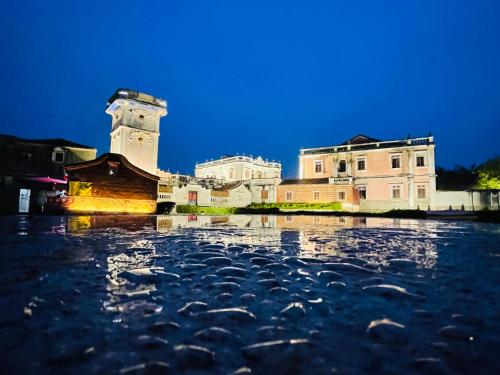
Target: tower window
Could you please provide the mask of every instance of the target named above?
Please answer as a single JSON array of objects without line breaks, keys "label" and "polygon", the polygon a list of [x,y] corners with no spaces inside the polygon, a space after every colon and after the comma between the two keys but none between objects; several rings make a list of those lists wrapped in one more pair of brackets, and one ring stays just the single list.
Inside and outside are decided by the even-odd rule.
[{"label": "tower window", "polygon": [[144,115],[140,114],[142,115],[139,116],[140,120],[144,120]]}]

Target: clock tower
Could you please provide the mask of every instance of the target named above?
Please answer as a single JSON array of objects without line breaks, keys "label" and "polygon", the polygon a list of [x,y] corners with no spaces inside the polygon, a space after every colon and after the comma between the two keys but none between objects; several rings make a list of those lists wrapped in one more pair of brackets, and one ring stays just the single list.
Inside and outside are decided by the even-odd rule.
[{"label": "clock tower", "polygon": [[163,99],[156,98],[147,94],[127,89],[118,89],[109,99],[107,104],[106,113],[112,116],[112,124],[110,150],[111,153],[123,154],[132,164],[152,174],[157,174],[157,167],[160,118],[167,115],[167,102]]}]

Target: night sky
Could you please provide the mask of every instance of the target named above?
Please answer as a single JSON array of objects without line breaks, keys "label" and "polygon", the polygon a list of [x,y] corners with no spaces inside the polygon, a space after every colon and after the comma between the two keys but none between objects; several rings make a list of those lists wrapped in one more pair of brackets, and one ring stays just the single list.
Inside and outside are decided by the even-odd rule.
[{"label": "night sky", "polygon": [[161,122],[159,166],[174,172],[193,173],[194,163],[226,154],[244,153],[282,161],[286,178],[296,176],[299,148],[338,144],[359,133],[382,139],[393,139],[434,134],[436,142],[437,164],[448,167],[478,163],[499,154],[500,105],[500,1],[477,0],[385,1],[271,1],[64,1],[5,1],[0,12],[0,132],[30,138],[61,137],[98,148],[98,154],[108,152],[111,119],[104,111],[107,100],[118,87],[134,89],[167,99],[170,113]]}]

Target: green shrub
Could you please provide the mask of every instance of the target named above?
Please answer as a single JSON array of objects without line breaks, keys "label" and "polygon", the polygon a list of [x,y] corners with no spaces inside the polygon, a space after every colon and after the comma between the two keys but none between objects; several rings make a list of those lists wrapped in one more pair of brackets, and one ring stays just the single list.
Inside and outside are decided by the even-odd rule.
[{"label": "green shrub", "polygon": [[177,213],[186,214],[196,214],[219,215],[229,215],[237,213],[238,208],[228,207],[208,207],[188,205],[179,205],[176,207]]},{"label": "green shrub", "polygon": [[253,209],[264,209],[275,208],[279,209],[300,210],[328,210],[341,211],[341,202],[331,202],[329,203],[253,203],[247,207]]}]

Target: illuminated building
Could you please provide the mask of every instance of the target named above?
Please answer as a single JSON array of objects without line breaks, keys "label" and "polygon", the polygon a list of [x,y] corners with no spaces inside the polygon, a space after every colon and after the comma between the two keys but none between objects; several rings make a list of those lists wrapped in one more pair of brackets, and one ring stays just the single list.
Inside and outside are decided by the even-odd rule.
[{"label": "illuminated building", "polygon": [[435,146],[433,136],[389,141],[384,141],[359,135],[339,145],[326,147],[301,149],[299,157],[299,180],[284,180],[278,187],[278,202],[324,203],[329,202],[341,202],[343,210],[382,211],[397,209],[436,208],[436,182],[434,148]]},{"label": "illuminated building", "polygon": [[64,207],[70,212],[91,213],[142,213],[147,214],[156,213],[157,201],[158,177],[143,170],[130,163],[123,155],[107,153],[94,160],[65,167],[69,180],[68,197]]},{"label": "illuminated building", "polygon": [[152,174],[157,174],[157,167],[160,119],[167,114],[167,101],[157,98],[147,94],[127,89],[118,89],[111,97],[108,101],[106,112],[112,116],[112,124],[110,152],[120,154],[126,157],[128,161],[137,167],[146,171]]}]

